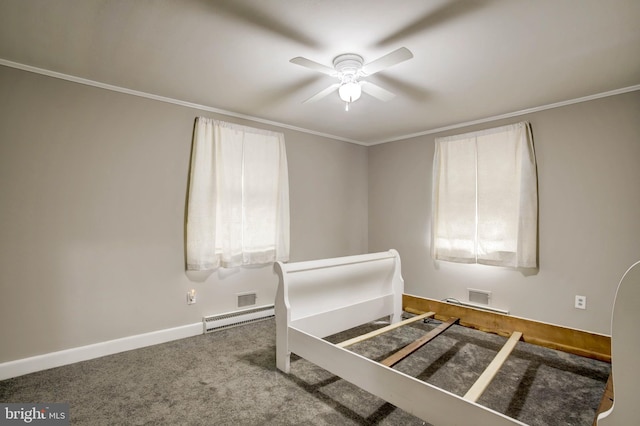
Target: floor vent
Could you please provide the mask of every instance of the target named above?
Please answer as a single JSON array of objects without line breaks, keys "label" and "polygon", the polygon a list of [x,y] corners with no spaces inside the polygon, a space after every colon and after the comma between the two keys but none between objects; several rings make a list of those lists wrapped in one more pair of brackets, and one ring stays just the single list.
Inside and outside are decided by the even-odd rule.
[{"label": "floor vent", "polygon": [[209,333],[237,326],[267,319],[275,316],[275,312],[274,305],[270,305],[263,307],[239,311],[232,312],[224,314],[209,316],[203,318],[204,333]]}]

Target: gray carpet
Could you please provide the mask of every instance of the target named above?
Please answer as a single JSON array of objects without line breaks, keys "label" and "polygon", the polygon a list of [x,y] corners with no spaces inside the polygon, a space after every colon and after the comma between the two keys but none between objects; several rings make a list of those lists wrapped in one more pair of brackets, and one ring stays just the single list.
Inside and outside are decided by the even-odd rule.
[{"label": "gray carpet", "polygon": [[[72,425],[141,425],[146,424],[197,425],[425,425],[422,421],[334,376],[303,359],[292,356],[292,374],[286,375],[275,369],[275,323],[272,319],[218,332],[109,356],[19,377],[0,382],[0,402],[69,402]],[[591,425],[603,392],[610,368],[608,364],[534,346],[519,342],[514,352],[478,402],[531,425]],[[397,364],[395,368],[457,394],[463,395],[505,342],[502,337],[455,326],[410,357]],[[380,359],[420,336],[435,325],[420,322],[355,345],[350,349],[371,358]],[[329,340],[340,341],[382,325],[377,323],[333,337]]]}]

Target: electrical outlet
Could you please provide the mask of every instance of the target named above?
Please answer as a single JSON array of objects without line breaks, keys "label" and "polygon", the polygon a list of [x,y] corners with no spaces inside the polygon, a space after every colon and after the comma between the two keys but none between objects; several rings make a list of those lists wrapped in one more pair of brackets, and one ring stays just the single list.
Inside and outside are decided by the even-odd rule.
[{"label": "electrical outlet", "polygon": [[187,294],[187,304],[191,305],[196,303],[196,293],[195,289],[191,289]]},{"label": "electrical outlet", "polygon": [[586,296],[576,295],[575,298],[575,308],[578,309],[586,309]]}]

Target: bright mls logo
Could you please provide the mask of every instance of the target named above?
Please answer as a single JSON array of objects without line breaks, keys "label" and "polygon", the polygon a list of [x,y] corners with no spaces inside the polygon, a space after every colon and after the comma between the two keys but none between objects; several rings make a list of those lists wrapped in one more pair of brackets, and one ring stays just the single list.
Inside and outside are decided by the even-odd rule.
[{"label": "bright mls logo", "polygon": [[35,404],[10,403],[0,403],[0,425],[22,425],[26,424],[48,426],[67,426],[70,424],[69,419],[69,403]]}]

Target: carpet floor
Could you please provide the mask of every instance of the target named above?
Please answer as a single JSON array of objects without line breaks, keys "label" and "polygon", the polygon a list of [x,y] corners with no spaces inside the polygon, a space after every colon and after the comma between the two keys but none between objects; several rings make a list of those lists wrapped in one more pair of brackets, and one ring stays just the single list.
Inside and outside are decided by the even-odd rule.
[{"label": "carpet floor", "polygon": [[[275,320],[269,320],[113,355],[0,381],[0,402],[45,403],[62,402],[70,404],[71,425],[410,425],[423,425],[427,423],[360,389],[301,358],[292,355],[291,375],[282,374],[275,366]],[[591,426],[610,371],[609,364],[519,342],[516,348],[478,402],[483,405],[533,426]],[[455,326],[393,367],[458,395],[464,394],[506,341],[503,337]],[[438,324],[417,322],[352,346],[350,350],[379,360],[421,336]],[[377,322],[328,338],[336,342],[364,333],[385,324]]]}]

